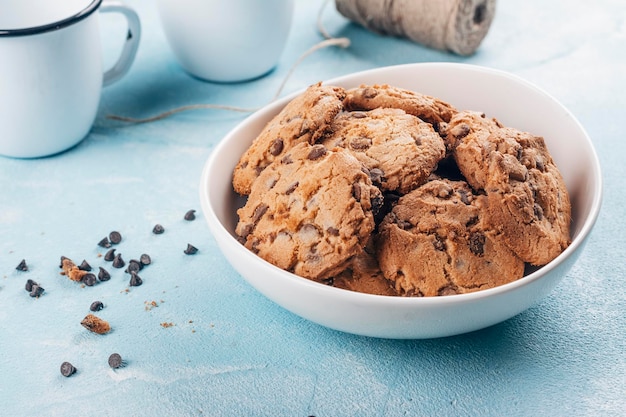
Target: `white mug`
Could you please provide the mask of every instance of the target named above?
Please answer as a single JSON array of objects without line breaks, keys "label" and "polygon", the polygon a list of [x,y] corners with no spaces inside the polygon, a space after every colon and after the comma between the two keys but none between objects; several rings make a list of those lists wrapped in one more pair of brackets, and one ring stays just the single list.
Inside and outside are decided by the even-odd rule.
[{"label": "white mug", "polygon": [[[59,153],[77,144],[88,134],[95,119],[100,100],[102,86],[110,84],[120,79],[129,69],[135,57],[140,37],[140,23],[138,15],[130,8],[117,1],[99,0],[0,0],[0,155],[22,158],[42,157]],[[102,12],[120,12],[128,21],[128,31],[121,55],[113,67],[103,73],[102,52],[98,19],[98,10]]]},{"label": "white mug", "polygon": [[163,28],[168,42],[181,66],[190,74],[203,80],[222,82],[234,82],[254,79],[267,73],[275,67],[286,44],[293,16],[293,0],[158,0],[157,4]]}]

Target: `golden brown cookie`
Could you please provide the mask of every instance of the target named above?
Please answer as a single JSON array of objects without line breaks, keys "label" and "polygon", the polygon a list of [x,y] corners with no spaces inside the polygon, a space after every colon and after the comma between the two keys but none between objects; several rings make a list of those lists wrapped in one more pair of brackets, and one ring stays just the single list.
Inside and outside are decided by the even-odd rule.
[{"label": "golden brown cookie", "polygon": [[301,143],[290,149],[266,168],[253,183],[246,205],[238,210],[239,221],[235,232],[245,246],[272,264],[306,278],[321,280],[341,273],[351,259],[362,251],[374,228],[373,212],[382,204],[382,195],[364,171],[360,162],[343,149],[329,151],[322,145],[312,145]]},{"label": "golden brown cookie", "polygon": [[378,295],[395,296],[399,295],[393,282],[386,279],[379,267],[376,257],[368,252],[367,248],[362,253],[358,255],[351,261],[346,270],[332,279],[332,285],[335,287],[357,292]]},{"label": "golden brown cookie", "polygon": [[415,116],[426,122],[432,124],[435,129],[439,130],[440,123],[449,121],[456,112],[456,109],[451,105],[437,98],[409,90],[391,86],[386,84],[380,85],[363,85],[346,91],[346,97],[344,101],[344,106],[346,110],[371,110],[377,108],[395,108],[404,110],[407,113]]},{"label": "golden brown cookie", "polygon": [[447,131],[447,140],[454,145],[453,155],[460,170],[474,188],[484,190],[488,196],[490,209],[488,221],[491,227],[502,232],[506,243],[521,259],[534,265],[544,265],[561,253],[570,244],[571,203],[564,181],[549,152],[543,138],[502,125],[497,120],[486,118],[484,114],[476,112],[461,112],[450,121]]},{"label": "golden brown cookie", "polygon": [[342,112],[335,119],[331,127],[332,133],[321,141],[327,148],[340,147],[347,149],[368,168],[375,183],[380,184],[382,190],[406,193],[422,184],[437,166],[438,162],[445,156],[445,147],[443,141],[431,125],[399,109],[380,108],[369,111]]},{"label": "golden brown cookie", "polygon": [[433,180],[402,197],[380,225],[377,240],[377,258],[385,277],[395,282],[397,290],[405,295],[420,296],[433,296],[465,293],[495,287],[515,280],[523,276],[524,264],[504,243],[501,236],[486,225],[484,220],[488,209],[486,196],[474,194],[465,181]]},{"label": "golden brown cookie", "polygon": [[311,86],[302,94],[290,101],[265,127],[242,156],[234,170],[233,177],[233,186],[236,192],[242,195],[249,194],[253,182],[262,170],[270,164],[273,160],[282,156],[293,146],[298,143],[305,142],[313,144],[329,130],[332,121],[342,108],[342,101],[345,96],[345,92],[341,87],[327,86],[318,83]]}]

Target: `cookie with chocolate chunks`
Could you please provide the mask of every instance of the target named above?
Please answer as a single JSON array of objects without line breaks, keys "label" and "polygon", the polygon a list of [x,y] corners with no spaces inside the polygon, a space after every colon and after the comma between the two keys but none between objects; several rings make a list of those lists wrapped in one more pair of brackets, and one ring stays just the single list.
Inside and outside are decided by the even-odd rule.
[{"label": "cookie with chocolate chunks", "polygon": [[342,101],[345,96],[344,88],[332,86],[326,86],[318,83],[309,87],[306,91],[289,102],[263,129],[240,159],[233,172],[233,186],[236,192],[242,195],[248,195],[251,190],[252,184],[262,171],[273,161],[281,158],[295,145],[302,142],[313,144],[326,133],[327,133],[334,118],[342,109]]},{"label": "cookie with chocolate chunks", "polygon": [[490,212],[487,220],[491,227],[502,233],[508,246],[523,260],[534,265],[544,265],[560,254],[570,244],[571,203],[563,178],[549,152],[543,138],[503,125],[495,119],[487,118],[483,113],[467,111],[457,114],[450,122],[447,129],[447,140],[454,147],[453,154],[459,168],[473,188],[485,191],[489,200]]},{"label": "cookie with chocolate chunks", "polygon": [[343,271],[353,256],[360,254],[374,228],[374,213],[382,204],[382,195],[356,158],[343,149],[329,150],[322,145],[312,145],[301,143],[292,148],[266,168],[254,182],[245,206],[238,210],[239,221],[236,227],[236,233],[240,241],[248,248],[272,264],[306,278],[317,280],[323,280]]},{"label": "cookie with chocolate chunks", "polygon": [[523,276],[524,264],[505,244],[501,235],[486,225],[485,216],[489,209],[485,195],[475,195],[465,181],[452,181],[443,179],[431,181],[402,197],[380,225],[376,243],[378,263],[386,278],[395,282],[396,289],[404,296],[434,296],[467,293],[494,287],[513,281]]},{"label": "cookie with chocolate chunks", "polygon": [[384,191],[397,191],[404,194],[424,183],[445,155],[445,147],[443,141],[431,125],[399,109],[379,108],[369,111],[342,112],[335,119],[332,125],[332,133],[320,142],[328,148],[341,147],[348,150],[367,167],[372,175],[372,180]]}]

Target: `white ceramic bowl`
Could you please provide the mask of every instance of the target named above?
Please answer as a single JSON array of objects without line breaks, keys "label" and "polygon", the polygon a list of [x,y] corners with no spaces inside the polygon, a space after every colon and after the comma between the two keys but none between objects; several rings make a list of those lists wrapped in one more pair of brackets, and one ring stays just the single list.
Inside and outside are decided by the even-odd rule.
[{"label": "white ceramic bowl", "polygon": [[428,63],[387,67],[357,73],[326,81],[325,84],[352,87],[362,84],[386,83],[438,97],[459,108],[482,111],[507,125],[543,136],[553,157],[565,180],[572,202],[572,244],[550,263],[516,281],[499,287],[468,294],[419,298],[381,296],[358,293],[327,286],[302,278],[273,266],[249,251],[235,239],[236,209],[242,202],[231,186],[232,171],[241,155],[264,126],[295,94],[275,102],[250,116],[226,136],[215,148],[205,165],[200,182],[200,197],[203,211],[211,231],[226,258],[248,283],[277,304],[302,317],[327,327],[355,334],[388,338],[432,338],[459,334],[483,328],[506,320],[525,310],[549,294],[564,277],[580,255],[600,210],[602,185],[599,162],[590,139],[581,125],[567,109],[544,91],[516,76],[496,70],[462,64]]}]

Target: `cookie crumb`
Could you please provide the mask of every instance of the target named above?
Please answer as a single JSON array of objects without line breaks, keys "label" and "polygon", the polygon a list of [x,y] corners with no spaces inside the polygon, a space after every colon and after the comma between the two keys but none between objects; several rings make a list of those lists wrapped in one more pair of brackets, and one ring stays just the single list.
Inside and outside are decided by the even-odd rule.
[{"label": "cookie crumb", "polygon": [[111,328],[108,322],[92,314],[88,314],[81,322],[81,325],[90,331],[99,334],[105,334],[109,332]]},{"label": "cookie crumb", "polygon": [[162,322],[161,324],[160,322],[161,327],[166,328],[172,327],[175,325],[171,322]]}]

